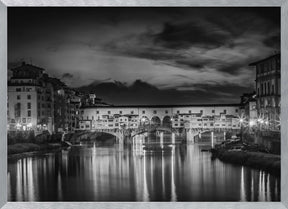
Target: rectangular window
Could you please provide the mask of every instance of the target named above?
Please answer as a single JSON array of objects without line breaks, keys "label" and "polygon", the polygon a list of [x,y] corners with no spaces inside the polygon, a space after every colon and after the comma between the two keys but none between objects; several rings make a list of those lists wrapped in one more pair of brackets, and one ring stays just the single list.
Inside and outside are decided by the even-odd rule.
[{"label": "rectangular window", "polygon": [[157,111],[155,110],[154,109],[153,114],[157,114]]},{"label": "rectangular window", "polygon": [[200,110],[200,113],[203,114],[203,110]]},{"label": "rectangular window", "polygon": [[17,95],[17,100],[20,100],[21,98],[21,96],[19,95]]},{"label": "rectangular window", "polygon": [[193,111],[189,110],[189,114],[193,113],[191,112]]},{"label": "rectangular window", "polygon": [[143,109],[142,114],[145,114],[145,111]]},{"label": "rectangular window", "polygon": [[108,114],[111,114],[111,111],[108,111]]},{"label": "rectangular window", "polygon": [[122,111],[119,111],[119,114],[122,114]]},{"label": "rectangular window", "polygon": [[228,113],[227,112],[225,108],[224,110],[224,114]]},{"label": "rectangular window", "polygon": [[94,116],[92,116],[92,120],[94,120]]},{"label": "rectangular window", "polygon": [[263,82],[261,85],[261,95],[265,95],[264,94]]},{"label": "rectangular window", "polygon": [[177,113],[178,114],[181,112],[178,110]]},{"label": "rectangular window", "polygon": [[31,111],[29,109],[27,112],[27,116],[30,117],[31,117]]},{"label": "rectangular window", "polygon": [[168,114],[168,110],[165,110],[165,114]]},{"label": "rectangular window", "polygon": [[31,95],[27,95],[27,99],[30,100],[31,99]]},{"label": "rectangular window", "polygon": [[238,109],[235,109],[235,112],[238,113]]},{"label": "rectangular window", "polygon": [[31,103],[29,103],[31,102],[27,103],[27,109],[31,109]]},{"label": "rectangular window", "polygon": [[215,110],[212,110],[212,113],[215,113]]},{"label": "rectangular window", "polygon": [[96,114],[99,114],[99,111],[96,111]]},{"label": "rectangular window", "polygon": [[134,114],[134,111],[131,111],[131,114]]}]

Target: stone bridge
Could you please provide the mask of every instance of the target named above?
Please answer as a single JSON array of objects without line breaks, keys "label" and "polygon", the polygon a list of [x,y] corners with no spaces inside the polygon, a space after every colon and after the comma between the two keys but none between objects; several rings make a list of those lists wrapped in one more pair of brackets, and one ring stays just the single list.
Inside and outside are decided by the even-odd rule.
[{"label": "stone bridge", "polygon": [[91,138],[96,137],[96,133],[104,133],[109,134],[115,136],[116,140],[116,142],[121,144],[130,140],[131,142],[135,142],[135,140],[139,139],[138,135],[143,135],[146,133],[156,132],[160,135],[162,133],[170,133],[175,136],[182,136],[184,141],[185,140],[189,143],[194,143],[195,141],[195,137],[198,136],[201,140],[201,136],[203,133],[210,132],[211,134],[211,142],[213,145],[213,139],[215,144],[217,140],[214,140],[214,133],[217,132],[223,133],[223,138],[225,141],[226,135],[226,131],[228,131],[229,130],[213,129],[205,128],[207,129],[200,128],[180,129],[182,130],[175,128],[171,128],[160,126],[156,127],[144,127],[136,129],[98,129],[90,130],[78,133],[77,137],[82,138],[87,138],[87,137]]}]

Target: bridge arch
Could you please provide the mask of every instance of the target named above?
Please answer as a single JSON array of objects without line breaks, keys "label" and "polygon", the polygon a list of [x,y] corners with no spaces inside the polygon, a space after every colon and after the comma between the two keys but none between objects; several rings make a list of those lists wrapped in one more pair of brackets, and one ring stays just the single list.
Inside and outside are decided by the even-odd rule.
[{"label": "bridge arch", "polygon": [[151,119],[151,126],[156,127],[161,126],[161,119],[157,116],[153,116]]},{"label": "bridge arch", "polygon": [[149,127],[150,125],[150,121],[148,117],[146,116],[142,116],[140,119],[140,125],[139,123],[140,127]]},{"label": "bridge arch", "polygon": [[117,143],[117,141],[119,142],[123,140],[124,139],[124,135],[123,131],[118,130],[118,131],[107,129],[100,129],[96,130],[88,130],[83,132],[75,133],[75,135],[73,136],[71,141],[76,142],[81,142],[82,140],[86,140],[96,138],[98,133],[104,133],[110,135],[112,137],[114,136],[116,140]]},{"label": "bridge arch", "polygon": [[170,116],[165,116],[162,121],[162,126],[167,128],[171,128],[172,127],[172,123],[171,118]]}]

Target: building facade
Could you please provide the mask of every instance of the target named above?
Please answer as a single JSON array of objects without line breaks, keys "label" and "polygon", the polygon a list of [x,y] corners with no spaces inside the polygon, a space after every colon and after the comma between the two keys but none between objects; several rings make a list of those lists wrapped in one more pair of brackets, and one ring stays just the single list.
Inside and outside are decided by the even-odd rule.
[{"label": "building facade", "polygon": [[256,104],[258,116],[261,120],[265,120],[267,128],[275,130],[280,130],[280,118],[281,96],[281,74],[280,65],[281,61],[280,58],[280,54],[277,54],[250,64],[250,66],[254,67],[256,71]]},{"label": "building facade", "polygon": [[8,70],[11,72],[8,81],[8,98],[7,103],[8,131],[20,131],[33,130],[36,135],[41,133],[46,130],[51,134],[55,132],[73,131],[79,128],[79,116],[82,99],[81,95],[78,95],[78,92],[68,87],[59,79],[50,77],[46,74],[44,69],[23,62],[22,65],[16,68]]},{"label": "building facade", "polygon": [[79,129],[82,130],[105,129],[119,129],[123,128],[136,129],[142,126],[148,125],[151,126],[164,126],[174,128],[187,128],[188,126],[191,128],[209,128],[213,127],[218,128],[240,129],[239,121],[240,105],[236,104],[232,104],[230,105],[183,105],[175,106],[177,105],[170,106],[166,105],[152,106],[111,106],[107,107],[101,106],[85,106],[80,109],[81,112],[79,124]]},{"label": "building facade", "polygon": [[12,73],[10,80],[8,82],[8,101],[7,106],[8,126],[8,130],[33,130],[36,132],[41,132],[44,130],[48,130],[51,134],[54,130],[54,94],[53,85],[49,81],[48,75],[44,73],[44,69],[29,64],[23,63],[18,68],[11,69]]}]

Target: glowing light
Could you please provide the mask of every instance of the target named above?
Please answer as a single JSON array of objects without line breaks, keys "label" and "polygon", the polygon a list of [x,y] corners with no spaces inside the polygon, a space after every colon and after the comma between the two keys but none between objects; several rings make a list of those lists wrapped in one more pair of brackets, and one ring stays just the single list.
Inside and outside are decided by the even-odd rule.
[{"label": "glowing light", "polygon": [[269,123],[269,121],[265,121],[265,124],[268,125]]},{"label": "glowing light", "polygon": [[241,122],[239,123],[241,123],[245,122],[244,121],[243,117],[242,119],[241,117],[239,121]]},{"label": "glowing light", "polygon": [[27,127],[31,128],[32,127],[32,123],[28,123],[30,124],[27,124]]},{"label": "glowing light", "polygon": [[255,121],[251,120],[249,122],[249,126],[254,126],[255,125]]}]

